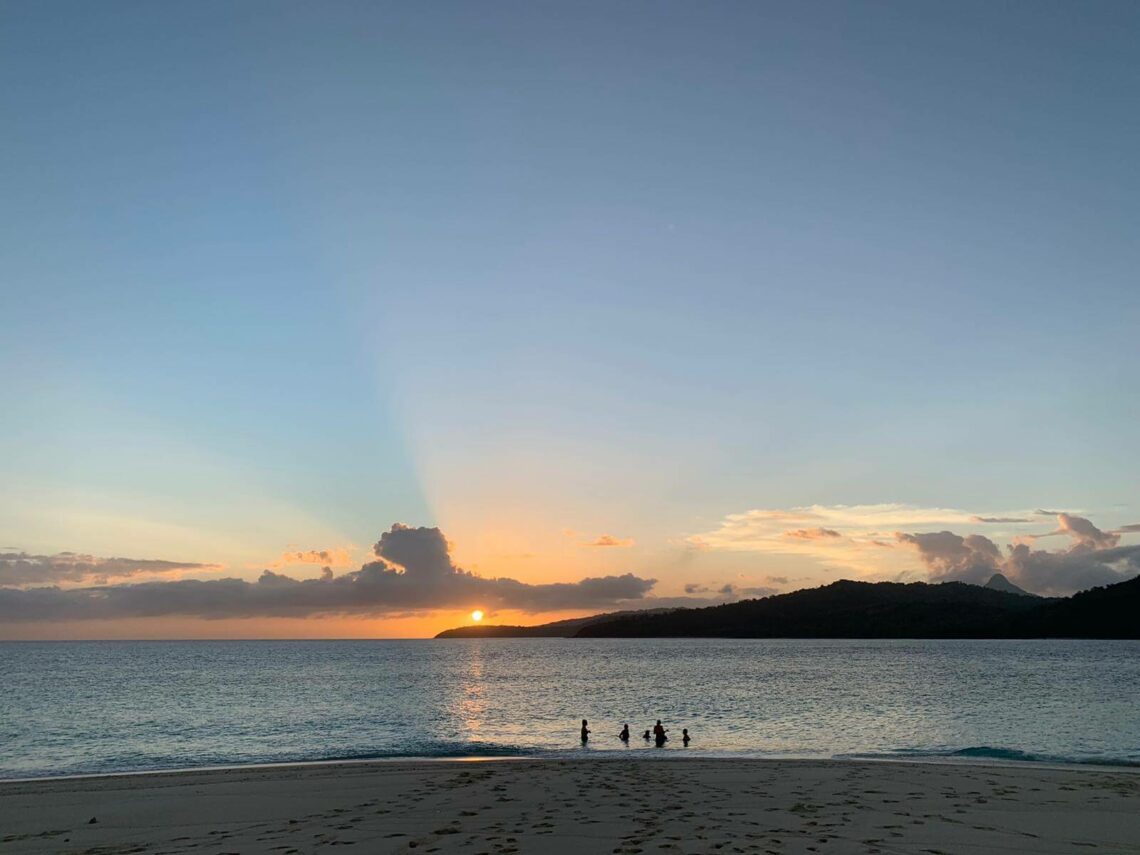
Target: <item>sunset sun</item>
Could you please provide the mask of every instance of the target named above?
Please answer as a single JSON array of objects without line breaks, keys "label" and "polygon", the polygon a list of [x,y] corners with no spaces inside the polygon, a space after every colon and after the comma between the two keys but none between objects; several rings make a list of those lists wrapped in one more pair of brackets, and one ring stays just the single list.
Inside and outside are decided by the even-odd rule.
[{"label": "sunset sun", "polygon": [[483,619],[484,615],[483,611],[479,610],[475,610],[470,614],[471,619],[475,622],[479,622]]}]

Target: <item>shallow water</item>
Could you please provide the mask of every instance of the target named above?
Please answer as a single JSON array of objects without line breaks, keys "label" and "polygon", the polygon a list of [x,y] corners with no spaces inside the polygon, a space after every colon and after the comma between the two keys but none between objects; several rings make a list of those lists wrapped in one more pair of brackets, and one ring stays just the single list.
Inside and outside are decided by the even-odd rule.
[{"label": "shallow water", "polygon": [[[571,753],[604,757],[620,751],[657,752],[639,737],[658,717],[674,737],[662,751],[725,756],[832,756],[979,757],[1048,761],[1140,764],[1140,642],[1041,641],[631,640],[508,639],[504,640],[0,643],[0,778],[340,758],[499,756]],[[579,744],[578,727],[588,717],[594,735],[585,750]],[[635,736],[627,749],[615,736],[626,721]],[[687,750],[679,744],[681,727],[688,727],[695,740]]]}]

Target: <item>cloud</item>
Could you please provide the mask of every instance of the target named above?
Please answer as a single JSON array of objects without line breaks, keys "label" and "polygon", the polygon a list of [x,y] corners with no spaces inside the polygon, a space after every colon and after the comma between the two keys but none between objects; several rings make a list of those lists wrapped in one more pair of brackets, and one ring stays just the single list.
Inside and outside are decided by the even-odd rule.
[{"label": "cloud", "polygon": [[816,540],[830,538],[837,538],[841,537],[840,533],[836,530],[819,527],[814,528],[784,531],[782,537],[803,540]]},{"label": "cloud", "polygon": [[[1031,546],[1038,538],[1063,535],[1100,551],[1117,545],[1124,530],[1102,531],[1086,519],[1064,511],[1056,514],[1058,526],[1054,531],[1036,535],[1020,527],[1032,525],[1044,511],[1023,509],[984,513],[952,508],[919,506],[899,503],[849,505],[814,505],[781,509],[756,509],[724,517],[715,529],[690,536],[685,543],[693,550],[791,555],[811,558],[827,569],[870,579],[887,579],[914,572],[912,549],[917,549],[930,578],[986,581],[982,577],[998,571],[1009,559],[992,539],[980,534],[982,527],[996,524],[1014,526],[1023,532],[1012,538],[1014,544],[1023,543]],[[1046,573],[1042,583],[1061,586],[1062,580]],[[805,524],[797,528],[786,525],[791,518]]]},{"label": "cloud", "polygon": [[731,596],[735,594],[736,589],[734,585],[730,583],[726,583],[716,588],[703,584],[697,583],[691,583],[684,586],[684,592],[691,595],[695,594],[712,593],[724,596]]},{"label": "cloud", "polygon": [[[893,532],[927,528],[977,525],[978,514],[960,509],[918,506],[900,503],[850,505],[814,505],[780,509],[755,509],[724,517],[715,529],[688,537],[686,542],[691,548],[705,551],[746,552],[805,556],[818,560],[824,567],[855,573],[863,577],[881,576],[885,570],[898,571],[901,567],[883,567],[892,562]],[[1026,518],[1027,511],[998,513],[989,518]],[[796,521],[800,526],[790,527],[789,521]]]},{"label": "cloud", "polygon": [[108,580],[147,575],[168,574],[181,571],[216,571],[221,569],[221,565],[200,563],[118,557],[101,557],[71,552],[62,552],[51,555],[34,555],[23,552],[12,551],[0,553],[0,587],[47,586],[94,581],[101,583]]},{"label": "cloud", "polygon": [[1032,591],[1049,595],[1063,595],[1097,586],[1114,584],[1140,574],[1140,545],[1102,549],[1093,549],[1079,544],[1066,551],[1052,552],[1030,549],[1025,543],[1012,546],[1004,566],[1006,574],[1016,583]]},{"label": "cloud", "polygon": [[1065,534],[1072,540],[1068,548],[1055,551],[1034,549],[1022,539],[1014,542],[1005,554],[989,539],[980,535],[962,536],[949,531],[914,534],[896,533],[897,542],[915,547],[932,581],[955,580],[983,584],[994,572],[1001,572],[1018,585],[1032,592],[1054,596],[1061,596],[1092,587],[1117,583],[1140,573],[1140,546],[1118,546],[1119,534],[1102,531],[1086,518],[1061,512],[1058,516],[1058,529],[1048,534]]},{"label": "cloud", "polygon": [[855,505],[814,505],[785,509],[754,509],[741,513],[727,515],[713,531],[693,536],[701,542],[717,548],[752,549],[770,540],[774,533],[794,536],[783,523],[793,520],[813,523],[814,527],[804,526],[797,531],[833,531],[839,535],[860,536],[922,526],[945,525],[966,525],[980,523],[1032,523],[1032,512],[1018,511],[992,515],[982,515],[954,508],[924,507],[900,503],[880,503]]},{"label": "cloud", "polygon": [[283,552],[278,560],[268,565],[274,569],[296,565],[315,565],[333,567],[348,567],[354,563],[351,552],[348,548],[342,547],[322,550],[289,551]]},{"label": "cloud", "polygon": [[266,569],[255,582],[236,579],[158,581],[73,588],[0,589],[0,621],[115,619],[179,615],[205,618],[308,617],[327,615],[378,616],[391,613],[450,608],[512,609],[531,612],[571,609],[599,609],[640,604],[657,581],[628,575],[586,578],[574,583],[530,584],[507,578],[483,578],[454,566],[446,539],[438,528],[414,528],[396,523],[374,546],[375,559],[356,570],[337,575],[328,567],[318,579],[297,579]]},{"label": "cloud", "polygon": [[696,594],[712,593],[724,596],[731,596],[735,594],[737,590],[736,586],[731,583],[726,583],[716,587],[700,583],[689,583],[684,586],[684,592],[691,595]]},{"label": "cloud", "polygon": [[[814,505],[781,509],[756,509],[724,517],[714,529],[690,536],[685,543],[693,550],[802,556],[816,561],[825,568],[870,579],[913,577],[916,573],[913,558],[916,551],[926,576],[934,581],[957,580],[984,583],[994,572],[1002,572],[1026,589],[1045,594],[1066,594],[1092,586],[1119,581],[1132,575],[1132,547],[1120,547],[1121,535],[1140,532],[1140,525],[1103,531],[1086,518],[1070,512],[1053,513],[1058,525],[1052,531],[1036,533],[1021,527],[1039,523],[1043,510],[1006,510],[989,513],[895,503],[850,505]],[[1013,525],[1018,533],[1007,547],[981,533],[985,525]],[[1042,537],[1068,537],[1069,545],[1058,551],[1042,551],[1034,546]],[[788,526],[788,520],[796,520],[802,525]]]},{"label": "cloud", "polygon": [[593,541],[583,544],[592,547],[605,547],[628,548],[632,547],[636,544],[633,538],[620,538],[607,534],[603,534]]},{"label": "cloud", "polygon": [[1100,530],[1086,518],[1063,513],[1058,515],[1059,533],[1067,534],[1074,538],[1079,544],[1098,549],[1104,549],[1116,546],[1119,541],[1119,535],[1114,533],[1107,533]]},{"label": "cloud", "polygon": [[980,535],[961,536],[949,531],[914,534],[896,533],[898,542],[916,546],[921,560],[928,568],[931,581],[936,582],[954,580],[983,584],[998,570],[1002,559],[1000,549],[989,539]]},{"label": "cloud", "polygon": [[1058,521],[1057,528],[1049,532],[1038,534],[1029,533],[1019,535],[1014,538],[1014,543],[1031,544],[1040,539],[1058,536],[1068,536],[1082,544],[1096,548],[1109,548],[1118,544],[1121,531],[1102,531],[1085,518],[1062,512],[1057,515]]},{"label": "cloud", "polygon": [[[739,587],[731,583],[727,583],[715,588],[699,583],[691,583],[684,586],[685,593],[689,595],[713,593],[717,595],[712,601],[717,602],[722,601],[726,598],[733,600],[745,597],[764,597],[778,592],[776,588],[764,586],[750,587]],[[701,601],[697,600],[694,605],[709,605],[709,600]]]}]

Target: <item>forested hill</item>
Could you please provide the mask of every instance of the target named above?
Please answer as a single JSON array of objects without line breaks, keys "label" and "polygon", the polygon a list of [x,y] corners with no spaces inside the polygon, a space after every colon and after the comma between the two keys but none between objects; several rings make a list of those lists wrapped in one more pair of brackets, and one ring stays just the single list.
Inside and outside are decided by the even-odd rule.
[{"label": "forested hill", "polygon": [[1140,638],[1140,578],[1060,599],[1040,598],[1010,591],[953,582],[937,584],[839,581],[822,587],[712,607],[612,613],[534,626],[467,626],[439,633],[439,638],[570,637],[886,638]]},{"label": "forested hill", "polygon": [[838,581],[830,585],[761,599],[699,609],[684,609],[656,615],[633,614],[581,627],[575,637],[724,637],[753,638],[1140,638],[1140,578],[1104,588],[1098,588],[1064,599],[1037,598],[956,582],[937,584]]}]

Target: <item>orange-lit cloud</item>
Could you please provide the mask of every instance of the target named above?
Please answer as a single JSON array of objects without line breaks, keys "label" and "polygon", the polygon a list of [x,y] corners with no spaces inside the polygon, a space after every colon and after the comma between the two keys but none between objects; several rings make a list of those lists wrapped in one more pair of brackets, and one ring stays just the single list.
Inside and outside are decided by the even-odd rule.
[{"label": "orange-lit cloud", "polygon": [[628,548],[632,547],[636,544],[633,538],[619,538],[608,534],[604,534],[593,540],[582,545],[592,547],[605,547]]},{"label": "orange-lit cloud", "polygon": [[792,530],[783,532],[783,537],[801,540],[816,540],[841,537],[840,533],[836,530],[819,527],[816,528]]}]

